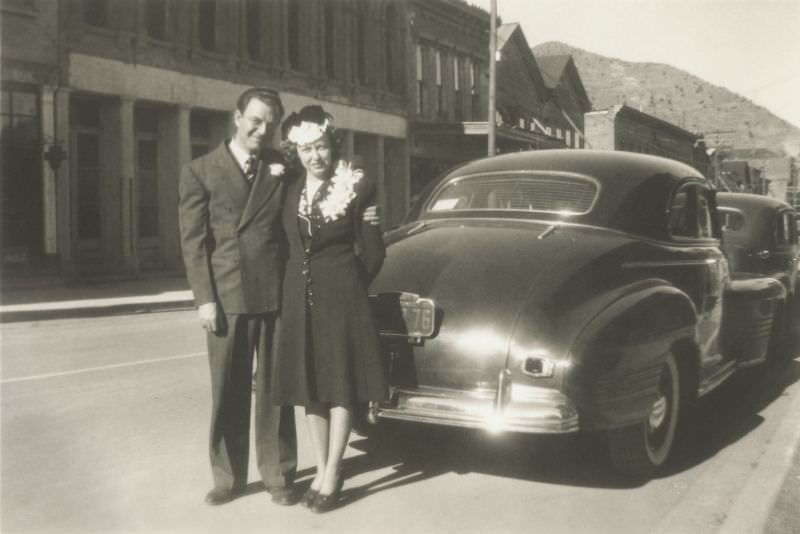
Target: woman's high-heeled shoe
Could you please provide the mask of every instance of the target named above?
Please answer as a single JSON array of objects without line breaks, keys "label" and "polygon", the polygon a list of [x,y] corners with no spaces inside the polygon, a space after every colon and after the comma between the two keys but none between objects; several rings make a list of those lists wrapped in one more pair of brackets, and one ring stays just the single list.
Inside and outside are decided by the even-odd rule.
[{"label": "woman's high-heeled shoe", "polygon": [[322,513],[327,512],[335,508],[338,504],[344,480],[341,476],[333,492],[329,495],[318,493],[310,507],[310,510],[315,513]]},{"label": "woman's high-heeled shoe", "polygon": [[309,488],[303,495],[300,502],[301,505],[307,508],[311,507],[319,494],[319,491]]}]

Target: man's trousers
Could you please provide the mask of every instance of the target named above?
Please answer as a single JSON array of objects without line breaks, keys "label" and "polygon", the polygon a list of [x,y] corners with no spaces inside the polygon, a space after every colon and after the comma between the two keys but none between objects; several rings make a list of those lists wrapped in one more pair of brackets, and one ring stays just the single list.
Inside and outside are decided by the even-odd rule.
[{"label": "man's trousers", "polygon": [[219,314],[216,334],[209,332],[207,336],[212,392],[212,416],[210,434],[210,457],[215,487],[241,492],[247,484],[253,362],[253,352],[257,354],[255,405],[255,435],[256,459],[263,483],[270,490],[288,487],[293,481],[297,463],[297,442],[293,406],[282,407],[271,405],[269,391],[272,356],[276,330],[276,314]]}]

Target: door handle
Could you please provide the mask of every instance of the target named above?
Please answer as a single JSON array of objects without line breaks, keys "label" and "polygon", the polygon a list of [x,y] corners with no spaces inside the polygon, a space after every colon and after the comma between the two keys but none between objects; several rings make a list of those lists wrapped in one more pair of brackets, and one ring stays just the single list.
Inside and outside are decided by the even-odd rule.
[{"label": "door handle", "polygon": [[757,252],[755,255],[761,259],[767,259],[771,256],[771,252],[768,250],[764,250]]}]

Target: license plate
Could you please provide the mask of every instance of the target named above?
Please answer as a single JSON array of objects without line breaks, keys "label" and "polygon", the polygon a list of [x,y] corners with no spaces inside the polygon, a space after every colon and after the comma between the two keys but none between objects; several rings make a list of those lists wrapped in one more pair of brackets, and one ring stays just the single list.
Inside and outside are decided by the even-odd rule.
[{"label": "license plate", "polygon": [[435,305],[433,299],[421,298],[417,294],[401,292],[403,293],[384,293],[370,297],[377,320],[380,334],[384,336],[414,338],[418,339],[431,337],[435,330]]}]

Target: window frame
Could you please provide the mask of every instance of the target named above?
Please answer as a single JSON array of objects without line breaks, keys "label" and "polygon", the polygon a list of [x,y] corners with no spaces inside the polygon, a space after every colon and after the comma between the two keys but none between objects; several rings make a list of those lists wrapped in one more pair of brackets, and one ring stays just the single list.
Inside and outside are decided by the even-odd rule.
[{"label": "window frame", "polygon": [[[679,183],[674,189],[668,200],[665,223],[668,237],[673,241],[683,243],[707,243],[721,240],[721,233],[714,194],[708,185],[694,178],[689,178]],[[690,235],[674,233],[672,219],[675,201],[679,194],[687,190],[691,190],[692,194],[686,197],[686,205],[689,212],[689,221],[692,226]],[[710,236],[701,235],[700,212],[700,196],[706,199],[709,215],[707,219],[710,226]]]}]

